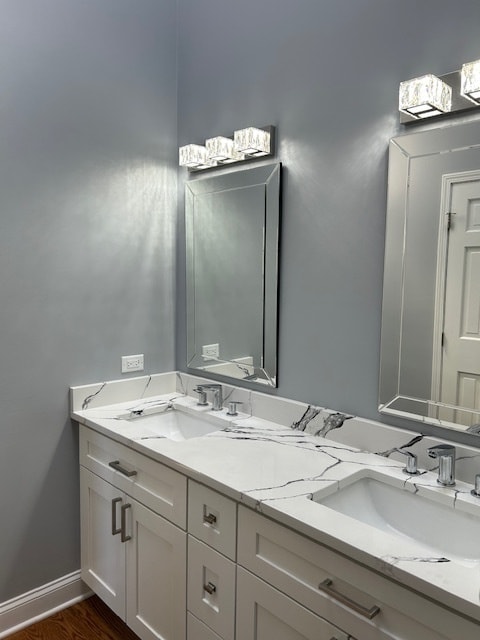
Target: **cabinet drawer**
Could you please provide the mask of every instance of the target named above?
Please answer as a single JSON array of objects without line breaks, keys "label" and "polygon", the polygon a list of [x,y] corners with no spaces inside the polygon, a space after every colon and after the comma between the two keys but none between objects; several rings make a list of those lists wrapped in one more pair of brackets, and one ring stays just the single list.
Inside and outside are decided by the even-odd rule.
[{"label": "cabinet drawer", "polygon": [[187,613],[187,640],[223,640],[217,635],[213,631],[197,618],[190,613]]},{"label": "cabinet drawer", "polygon": [[[81,425],[80,430],[80,464],[89,469],[160,515],[186,530],[186,477],[179,473],[148,457]],[[113,469],[111,463],[117,463]]]},{"label": "cabinet drawer", "polygon": [[349,640],[350,636],[302,606],[264,582],[239,567],[237,579],[238,606],[237,613],[236,636],[237,640],[288,640]]},{"label": "cabinet drawer", "polygon": [[196,537],[234,561],[236,557],[236,502],[208,488],[189,479],[188,488],[188,531]]},{"label": "cabinet drawer", "polygon": [[235,599],[235,589],[236,567],[234,563],[208,546],[189,535],[188,540],[188,560],[187,595],[187,609],[225,640],[233,640],[234,634]]},{"label": "cabinet drawer", "polygon": [[[435,640],[455,639],[472,640],[479,638],[479,626],[462,617],[458,616],[414,592],[334,552],[323,546],[240,505],[238,512],[238,563],[312,610],[347,631],[359,640],[376,640],[380,638]],[[370,620],[363,614],[375,604],[381,611]],[[335,592],[318,589],[319,585],[329,580]],[[364,613],[355,611],[343,596],[365,609]]]}]

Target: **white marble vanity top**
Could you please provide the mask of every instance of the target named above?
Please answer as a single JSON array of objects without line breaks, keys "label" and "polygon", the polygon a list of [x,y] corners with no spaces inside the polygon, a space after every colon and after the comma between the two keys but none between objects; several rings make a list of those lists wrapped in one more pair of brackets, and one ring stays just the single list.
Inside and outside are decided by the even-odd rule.
[{"label": "white marble vanity top", "polygon": [[[458,480],[454,488],[441,487],[436,483],[437,473],[424,468],[425,459],[419,456],[420,475],[408,476],[402,473],[405,461],[369,452],[350,444],[345,424],[353,432],[361,427],[367,431],[367,421],[273,397],[266,398],[241,389],[234,391],[249,411],[230,418],[224,411],[214,413],[210,407],[199,407],[192,389],[197,379],[182,375],[182,380],[169,373],[149,389],[156,395],[137,393],[132,385],[124,402],[119,402],[119,391],[106,388],[109,383],[72,388],[72,419],[145,454],[311,538],[463,614],[480,621],[480,561],[463,562],[450,558],[444,553],[422,553],[407,539],[401,540],[365,524],[358,523],[331,509],[312,501],[312,495],[329,486],[342,487],[354,473],[377,469],[407,491],[434,494],[434,499],[480,518],[480,499],[469,494],[473,484]],[[122,419],[131,409],[140,410],[157,405],[159,410],[180,410],[212,420],[218,430],[201,437],[180,441],[145,435],[135,422]],[[372,451],[381,451],[406,444],[416,434],[378,425],[387,439],[369,447]],[[261,417],[263,403],[276,402],[275,422]],[[480,467],[480,451],[472,448],[461,451],[464,459]],[[340,427],[325,428],[331,415],[339,416]],[[433,441],[426,439],[411,448],[414,452],[432,445]],[[302,420],[308,410],[313,417]],[[328,435],[311,435],[319,431]]]}]

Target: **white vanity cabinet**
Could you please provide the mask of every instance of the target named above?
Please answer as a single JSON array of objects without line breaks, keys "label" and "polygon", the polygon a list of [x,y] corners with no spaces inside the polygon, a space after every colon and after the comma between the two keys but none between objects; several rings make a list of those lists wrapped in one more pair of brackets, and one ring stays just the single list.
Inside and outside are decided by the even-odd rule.
[{"label": "white vanity cabinet", "polygon": [[[186,533],[176,524],[186,526],[186,477],[134,451],[81,426],[80,439],[81,487],[81,532],[82,578],[128,625],[143,640],[184,640],[186,632]],[[177,524],[168,521],[165,516],[169,516]]]},{"label": "white vanity cabinet", "polygon": [[85,426],[80,427],[82,579],[144,640],[479,640],[480,625],[474,621],[436,603],[431,599],[297,532],[170,468]]},{"label": "white vanity cabinet", "polygon": [[[243,506],[238,507],[238,571],[237,640],[270,639],[268,635],[249,635],[249,631],[243,631],[242,612],[253,621],[253,598],[259,598],[253,581],[242,576],[240,565],[269,585],[262,586],[261,596],[267,599],[266,586],[270,585],[335,626],[344,630],[357,640],[479,640],[479,625],[440,606],[416,593],[333,551]],[[256,606],[257,625],[260,613],[265,606],[259,601]],[[286,631],[279,638],[297,639],[296,634],[289,635]],[[250,612],[244,602],[245,598],[250,598]],[[286,617],[287,605],[279,611]],[[275,596],[270,592],[268,603]],[[328,639],[337,637],[334,632]],[[242,586],[242,581],[247,582],[247,586]]]}]

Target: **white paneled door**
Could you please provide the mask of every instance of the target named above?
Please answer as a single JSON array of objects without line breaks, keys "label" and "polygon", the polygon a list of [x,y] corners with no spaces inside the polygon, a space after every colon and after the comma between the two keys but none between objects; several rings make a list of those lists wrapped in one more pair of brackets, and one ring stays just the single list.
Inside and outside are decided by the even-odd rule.
[{"label": "white paneled door", "polygon": [[[477,179],[459,180],[452,179],[450,183],[450,217],[446,262],[444,316],[442,344],[440,402],[480,410],[480,174]],[[453,421],[470,426],[470,414],[457,410]]]}]

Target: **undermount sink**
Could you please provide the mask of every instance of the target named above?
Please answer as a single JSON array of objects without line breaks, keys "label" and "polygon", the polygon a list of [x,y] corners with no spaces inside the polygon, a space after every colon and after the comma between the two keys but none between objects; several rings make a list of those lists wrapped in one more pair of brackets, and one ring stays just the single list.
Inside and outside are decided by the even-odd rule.
[{"label": "undermount sink", "polygon": [[435,556],[439,554],[450,560],[469,565],[480,562],[480,517],[465,512],[436,500],[415,493],[410,489],[392,485],[392,479],[373,471],[366,475],[352,476],[352,481],[332,493],[327,490],[321,491],[313,496],[313,501],[383,532],[413,543],[418,551],[418,555]]},{"label": "undermount sink", "polygon": [[132,429],[131,436],[142,439],[157,438],[165,438],[176,441],[182,441],[188,439],[204,436],[215,431],[219,430],[219,426],[207,420],[200,416],[196,416],[174,409],[163,409],[161,412],[151,413],[147,415],[133,416],[126,421],[131,424]]}]

